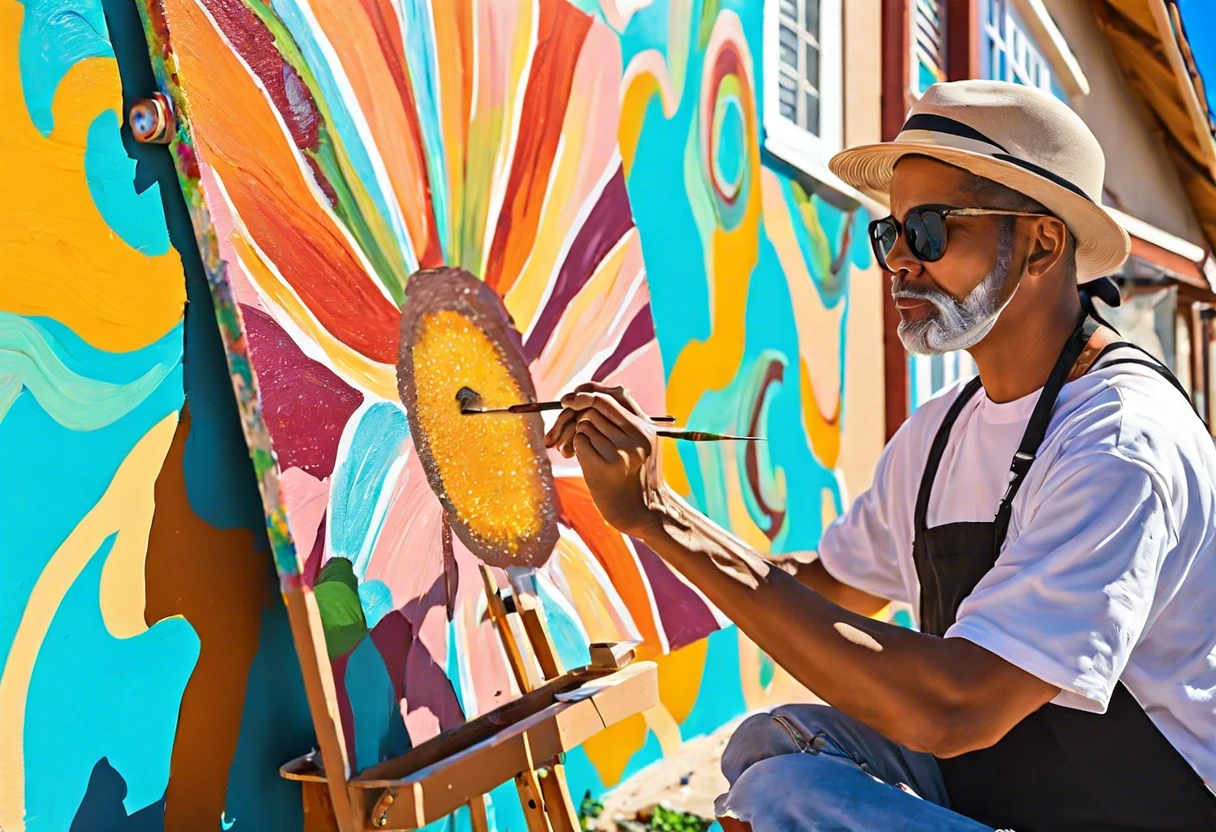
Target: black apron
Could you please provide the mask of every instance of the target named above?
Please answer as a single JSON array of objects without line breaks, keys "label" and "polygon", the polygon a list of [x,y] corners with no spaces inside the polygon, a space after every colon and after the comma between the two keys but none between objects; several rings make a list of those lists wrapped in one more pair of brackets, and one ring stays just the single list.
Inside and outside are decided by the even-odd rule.
[{"label": "black apron", "polygon": [[[953,810],[1000,829],[1014,829],[1018,832],[1109,832],[1143,830],[1158,832],[1216,830],[1216,799],[1200,777],[1156,727],[1122,682],[1116,685],[1107,713],[1100,715],[1049,704],[1024,719],[994,746],[939,761]],[[950,408],[932,444],[917,498],[913,556],[920,584],[920,624],[922,632],[942,636],[955,620],[959,606],[996,562],[1010,522],[1013,501],[1040,448],[1056,400],[1075,363],[1098,325],[1084,317],[1066,344],[1036,404],[1011,465],[1009,485],[992,522],[957,522],[928,529],[926,519],[930,495],[952,426],[981,385],[978,376],[967,385]],[[1185,396],[1185,391],[1165,366],[1154,360],[1122,359],[1106,363],[1144,363],[1166,376]],[[1112,343],[1094,363],[1114,347]]]}]

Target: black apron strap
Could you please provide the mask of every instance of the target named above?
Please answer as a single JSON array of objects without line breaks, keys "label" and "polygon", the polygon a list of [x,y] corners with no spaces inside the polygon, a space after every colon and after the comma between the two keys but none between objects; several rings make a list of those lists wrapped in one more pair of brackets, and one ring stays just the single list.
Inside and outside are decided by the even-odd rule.
[{"label": "black apron strap", "polygon": [[[1128,341],[1115,341],[1105,346],[1092,363],[1092,367],[1096,369],[1123,364],[1137,364],[1148,367],[1159,373],[1168,381],[1191,403],[1191,397],[1171,370],[1163,363],[1144,348]],[[1144,354],[1149,360],[1130,358],[1120,358],[1101,365],[1102,360],[1108,353],[1123,348],[1131,348]]]},{"label": "black apron strap", "polygon": [[999,505],[995,520],[995,538],[998,554],[1007,533],[1012,513],[1012,503],[1024,479],[1035,459],[1047,431],[1056,401],[1076,362],[1099,326],[1096,320],[1083,313],[1082,318],[1066,343],[1041,392],[1011,464],[1008,487]]},{"label": "black apron strap", "polygon": [[967,383],[952,404],[936,434],[927,460],[924,466],[914,514],[914,530],[918,534],[927,527],[926,520],[930,496],[942,456],[947,446],[952,428],[967,403],[981,387],[981,380],[977,375]]}]

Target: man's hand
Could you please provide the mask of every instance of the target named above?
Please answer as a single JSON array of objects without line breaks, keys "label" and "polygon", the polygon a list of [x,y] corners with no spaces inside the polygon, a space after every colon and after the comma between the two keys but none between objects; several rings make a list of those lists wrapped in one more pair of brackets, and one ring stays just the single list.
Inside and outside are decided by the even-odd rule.
[{"label": "man's hand", "polygon": [[623,533],[642,536],[659,522],[657,511],[663,501],[657,436],[653,424],[624,388],[587,382],[561,400],[565,407],[546,437],[546,445],[557,449],[566,458],[577,457],[590,492],[599,511],[610,524]]}]

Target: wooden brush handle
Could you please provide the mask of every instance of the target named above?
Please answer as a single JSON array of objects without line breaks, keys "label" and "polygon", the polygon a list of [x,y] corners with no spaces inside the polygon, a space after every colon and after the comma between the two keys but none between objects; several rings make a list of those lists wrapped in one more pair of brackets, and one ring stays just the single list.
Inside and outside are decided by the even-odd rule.
[{"label": "wooden brush handle", "polygon": [[695,442],[738,441],[764,441],[763,437],[726,435],[701,431],[683,430],[659,430],[656,435],[662,437]]},{"label": "wooden brush handle", "polygon": [[[562,410],[564,405],[559,401],[551,401],[547,402],[523,403],[504,408],[480,410],[471,410],[463,411],[468,415],[486,413],[506,412],[516,414],[522,414]],[[677,420],[671,416],[659,416],[655,417],[648,417],[652,422],[670,424]]]}]

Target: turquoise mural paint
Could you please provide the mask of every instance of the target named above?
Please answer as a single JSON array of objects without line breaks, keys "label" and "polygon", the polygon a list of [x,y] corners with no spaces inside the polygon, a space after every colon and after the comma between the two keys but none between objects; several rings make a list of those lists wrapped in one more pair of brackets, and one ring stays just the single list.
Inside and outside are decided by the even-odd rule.
[{"label": "turquoise mural paint", "polygon": [[101,4],[95,0],[18,0],[26,7],[18,48],[23,93],[32,123],[45,136],[50,136],[54,126],[52,103],[59,84],[70,69],[81,60],[92,57],[109,57],[113,55]]},{"label": "turquoise mural paint", "polygon": [[148,256],[157,256],[169,252],[169,237],[162,208],[158,182],[154,182],[144,191],[138,192],[131,186],[136,178],[137,161],[128,156],[122,142],[118,115],[113,110],[106,110],[97,116],[89,128],[84,159],[85,176],[92,199],[108,226],[128,245]]},{"label": "turquoise mural paint", "polygon": [[129,816],[161,799],[168,784],[170,758],[182,694],[199,655],[199,641],[190,623],[179,617],[162,620],[140,635],[118,640],[109,634],[102,617],[99,594],[102,567],[116,538],[110,535],[63,598],[40,649],[30,683],[24,727],[27,830],[31,832],[67,830],[87,788],[95,764],[104,756],[124,780],[128,789],[123,805]]},{"label": "turquoise mural paint", "polygon": [[[6,565],[0,577],[0,607],[7,612],[24,610],[29,595],[47,561],[84,515],[100,500],[117,469],[135,443],[155,425],[181,405],[181,365],[177,365],[159,386],[123,417],[97,430],[84,432],[67,429],[42,410],[30,391],[23,391],[0,423],[0,470],[22,471],[21,488],[7,488],[0,503],[0,562]],[[16,614],[0,615],[0,666],[5,661],[20,617]],[[131,355],[115,357],[119,364],[131,364]],[[107,375],[102,366],[97,375]]]},{"label": "turquoise mural paint", "polygon": [[452,685],[455,696],[462,712],[467,714],[469,709],[465,702],[458,658],[454,646],[457,642],[456,627],[455,620],[449,621],[446,630],[446,662],[445,673]]},{"label": "turquoise mural paint", "polygon": [[[77,357],[76,364],[92,367],[93,363],[104,364],[109,353],[88,347],[63,326],[52,327],[37,320],[0,311],[0,378],[15,379],[23,385],[45,411],[64,427],[78,431],[97,430],[123,417],[143,401],[173,372],[180,372],[181,326],[177,325],[159,341],[139,351],[150,365],[142,374],[124,383],[114,383],[76,374],[62,356],[72,351]],[[57,340],[57,335],[76,344],[69,344]],[[93,361],[83,360],[86,350]]]},{"label": "turquoise mural paint", "polygon": [[[399,715],[399,707],[394,688],[383,661],[371,638],[367,636],[351,653],[346,666],[346,687],[354,717],[354,767],[358,770],[377,764],[383,760],[402,754],[410,747],[404,725]],[[384,728],[387,724],[389,729],[386,735]]]},{"label": "turquoise mural paint", "polygon": [[680,727],[682,736],[685,740],[708,734],[741,715],[747,710],[739,677],[739,633],[731,627],[715,632],[709,636],[704,671],[696,702],[692,711]]},{"label": "turquoise mural paint", "polygon": [[372,579],[360,582],[357,592],[368,629],[374,628],[377,623],[386,615],[394,609],[391,591],[383,581]]},{"label": "turquoise mural paint", "polygon": [[762,687],[766,689],[771,685],[775,676],[776,666],[774,661],[765,654],[761,654],[760,659],[760,669],[759,680]]},{"label": "turquoise mural paint", "polygon": [[416,83],[412,86],[426,157],[436,229],[445,257],[451,262],[457,262],[458,254],[455,247],[450,224],[450,196],[447,191],[447,164],[442,140],[443,132],[438,91],[436,44],[432,18],[427,5],[429,0],[404,0],[402,13],[413,25],[405,27],[405,54],[410,76]]},{"label": "turquoise mural paint", "polygon": [[342,465],[335,470],[330,493],[330,513],[327,528],[332,554],[352,559],[356,574],[362,579],[375,537],[371,532],[373,524],[382,521],[383,508],[378,505],[388,471],[398,460],[398,451],[408,434],[408,423],[403,410],[394,404],[379,401],[363,409],[350,442],[348,453]]},{"label": "turquoise mural paint", "polygon": [[539,583],[538,590],[547,623],[562,667],[568,669],[590,665],[590,655],[587,635],[574,616],[567,612],[559,599],[547,589],[544,583]]}]

